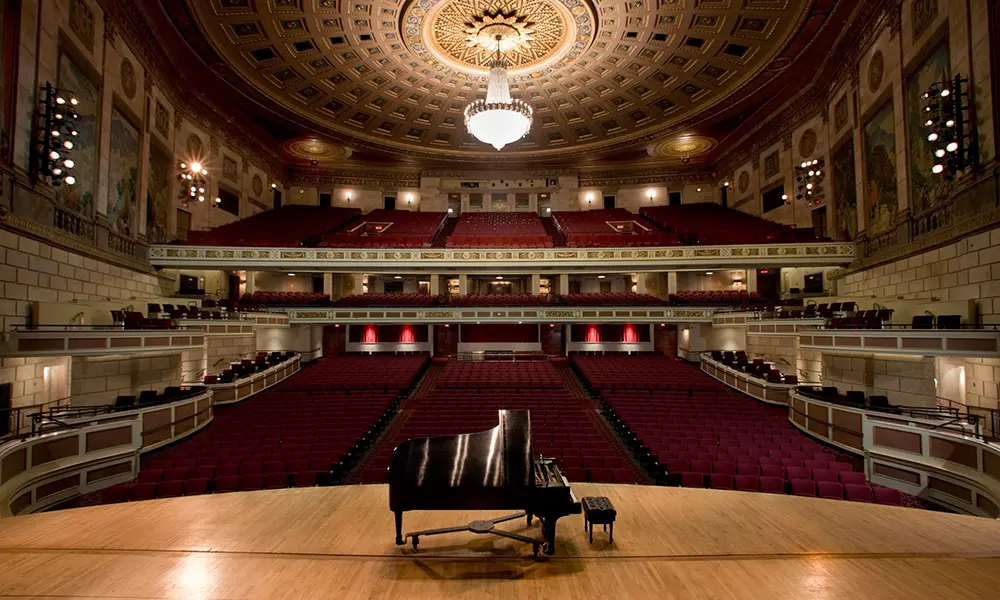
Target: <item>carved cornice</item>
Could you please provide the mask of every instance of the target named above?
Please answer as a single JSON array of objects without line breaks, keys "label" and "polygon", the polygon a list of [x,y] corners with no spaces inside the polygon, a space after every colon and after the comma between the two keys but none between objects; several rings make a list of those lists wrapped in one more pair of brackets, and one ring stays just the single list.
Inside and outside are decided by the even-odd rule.
[{"label": "carved cornice", "polygon": [[288,172],[288,187],[307,187],[346,186],[381,189],[402,188],[420,188],[420,172],[415,172],[366,170],[362,172],[327,170],[313,170],[299,169]]},{"label": "carved cornice", "polygon": [[[226,145],[238,152],[271,178],[280,180],[284,174],[284,158],[272,148],[262,143],[254,134],[258,134],[264,139],[268,138],[262,130],[247,132],[249,119],[241,123],[234,122],[233,118],[192,91],[170,62],[171,58],[157,42],[157,38],[146,22],[139,9],[139,3],[133,0],[98,0],[104,10],[106,22],[125,40],[145,69],[147,75],[173,105],[177,113],[183,111],[186,118],[212,137],[221,137]],[[175,114],[175,123],[178,128],[181,122],[181,114]]]},{"label": "carved cornice", "polygon": [[[527,179],[566,176],[577,176],[577,171],[569,168],[555,167],[551,169],[540,169],[532,170],[511,168],[505,170],[501,168],[494,171],[485,169],[481,170],[434,169],[422,170],[420,174],[423,177],[476,179],[487,179],[495,177],[504,177],[520,179]],[[510,176],[512,172],[517,172],[515,177]]]},{"label": "carved cornice", "polygon": [[717,174],[711,171],[696,171],[680,172],[666,168],[660,168],[627,172],[619,171],[608,171],[580,172],[579,177],[579,187],[600,187],[630,185],[641,185],[663,183],[701,183],[714,181]]},{"label": "carved cornice", "polygon": [[[823,65],[817,71],[816,80],[806,86],[804,90],[729,146],[712,166],[719,172],[729,172],[748,161],[751,154],[771,145],[787,131],[792,130],[826,105],[830,97],[849,74],[857,76],[857,63],[873,42],[884,26],[888,7],[896,0],[868,0],[860,3],[849,22],[854,26],[844,27],[840,38]],[[826,68],[836,63],[837,69]]]}]

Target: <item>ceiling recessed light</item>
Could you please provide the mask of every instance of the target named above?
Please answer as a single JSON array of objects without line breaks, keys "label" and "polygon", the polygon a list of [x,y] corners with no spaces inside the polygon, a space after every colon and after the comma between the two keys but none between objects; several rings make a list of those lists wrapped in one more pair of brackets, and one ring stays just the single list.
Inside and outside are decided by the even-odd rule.
[{"label": "ceiling recessed light", "polygon": [[500,280],[504,279],[503,278],[503,276],[499,275],[495,277],[495,279]]},{"label": "ceiling recessed light", "polygon": [[598,275],[597,278],[600,279],[604,279],[605,277],[605,275]]},{"label": "ceiling recessed light", "polygon": [[705,275],[713,275],[713,272],[709,271],[705,272]]},{"label": "ceiling recessed light", "polygon": [[293,277],[297,275],[294,273],[288,273],[287,275],[291,277]]},{"label": "ceiling recessed light", "polygon": [[397,280],[402,279],[402,276],[397,275],[393,277],[393,278]]}]

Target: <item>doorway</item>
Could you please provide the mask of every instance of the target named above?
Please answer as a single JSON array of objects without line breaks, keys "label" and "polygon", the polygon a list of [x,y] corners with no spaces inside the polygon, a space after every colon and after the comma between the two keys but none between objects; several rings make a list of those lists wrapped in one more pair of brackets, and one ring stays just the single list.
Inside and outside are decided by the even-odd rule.
[{"label": "doorway", "polygon": [[272,194],[273,198],[273,209],[280,209],[282,206],[282,194],[280,190],[274,189]]},{"label": "doorway", "polygon": [[396,210],[396,196],[384,196],[384,202],[383,202],[385,210]]},{"label": "doorway", "polygon": [[759,269],[757,272],[757,292],[762,298],[775,299],[779,298],[779,293],[780,269]]},{"label": "doorway", "polygon": [[811,220],[813,229],[817,238],[820,239],[826,239],[827,208],[825,205],[816,209],[811,212]]},{"label": "doorway", "polygon": [[612,195],[603,196],[603,203],[605,209],[612,209],[616,208],[616,196]]},{"label": "doorway", "polygon": [[330,208],[332,205],[332,193],[319,193],[319,206],[325,208]]},{"label": "doorway", "polygon": [[670,206],[677,206],[681,205],[682,201],[682,196],[680,191],[673,191],[668,193],[668,200]]}]

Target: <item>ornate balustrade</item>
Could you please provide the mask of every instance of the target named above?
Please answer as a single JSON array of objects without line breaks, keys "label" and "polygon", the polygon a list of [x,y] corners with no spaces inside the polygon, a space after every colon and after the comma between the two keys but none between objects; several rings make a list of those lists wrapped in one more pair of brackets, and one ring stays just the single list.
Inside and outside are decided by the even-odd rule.
[{"label": "ornate balustrade", "polygon": [[0,445],[0,517],[40,511],[71,499],[76,496],[133,479],[139,468],[139,449],[141,445],[141,420],[135,415],[108,422],[99,422],[60,430]]},{"label": "ornate balustrade", "polygon": [[977,428],[944,412],[936,416],[926,410],[903,411],[899,414],[854,407],[812,397],[795,388],[790,392],[789,419],[794,426],[827,443],[865,458],[866,472],[873,483],[892,487],[964,513],[993,518],[1000,516],[1000,447],[979,437]]},{"label": "ornate balustrade", "polygon": [[288,309],[290,324],[320,323],[442,323],[517,322],[536,323],[590,323],[600,321],[618,321],[634,323],[685,322],[711,322],[714,308],[661,307],[566,307],[562,306],[544,307],[452,307],[442,306],[423,308],[357,308],[341,307]]},{"label": "ornate balustrade", "polygon": [[8,334],[8,341],[0,346],[0,355],[35,356],[78,356],[112,354],[131,354],[147,352],[180,351],[201,348],[204,343],[204,331],[191,328],[144,330],[115,327],[83,326],[39,326],[32,328],[16,328]]},{"label": "ornate balustrade", "polygon": [[700,355],[700,368],[706,374],[734,389],[765,403],[785,406],[789,405],[789,392],[795,388],[796,384],[773,383],[732,368],[713,359],[710,353],[705,352]]}]

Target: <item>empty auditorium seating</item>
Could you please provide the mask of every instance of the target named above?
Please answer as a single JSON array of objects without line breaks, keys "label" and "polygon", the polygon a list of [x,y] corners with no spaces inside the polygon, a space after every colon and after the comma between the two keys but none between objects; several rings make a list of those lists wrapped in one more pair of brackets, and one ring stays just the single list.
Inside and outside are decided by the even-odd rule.
[{"label": "empty auditorium seating", "polygon": [[587,211],[553,212],[552,217],[558,231],[563,235],[567,246],[576,247],[658,246],[676,245],[680,243],[679,237],[674,233],[663,232],[655,224],[624,209],[619,208]]},{"label": "empty auditorium seating", "polygon": [[707,203],[698,203],[683,205],[642,207],[640,213],[668,231],[676,232],[684,243],[707,245],[784,243],[812,241],[816,237],[811,229],[797,229],[715,204]]},{"label": "empty auditorium seating", "polygon": [[669,305],[667,301],[649,294],[639,294],[628,292],[612,292],[608,293],[581,293],[567,294],[560,297],[560,303],[570,306],[660,306]]},{"label": "empty auditorium seating", "polygon": [[553,295],[540,295],[515,293],[516,294],[470,294],[462,296],[454,296],[446,298],[442,303],[454,306],[537,306],[555,303],[558,299]]},{"label": "empty auditorium seating", "polygon": [[705,306],[762,306],[765,302],[756,291],[751,293],[743,290],[716,290],[714,291],[680,291],[669,295],[670,303],[678,305]]},{"label": "empty auditorium seating", "polygon": [[[571,363],[593,390],[602,394],[605,415],[650,467],[660,471],[662,480],[673,485],[793,494],[802,496],[844,499],[846,484],[865,485],[865,473],[854,472],[847,458],[802,434],[789,423],[787,409],[762,404],[721,384],[686,362],[657,355],[626,355],[590,356],[572,355]],[[880,503],[897,504],[897,497],[884,491]]]},{"label": "empty auditorium seating", "polygon": [[316,292],[287,292],[257,291],[252,294],[244,294],[240,300],[241,304],[288,307],[297,306],[330,306],[330,299],[328,294]]},{"label": "empty auditorium seating", "polygon": [[440,212],[415,212],[400,210],[391,210],[377,209],[368,213],[336,232],[322,236],[318,245],[322,247],[425,247],[431,245],[436,234],[443,228],[448,213]]},{"label": "empty auditorium seating", "polygon": [[297,247],[318,239],[320,235],[337,229],[360,215],[360,210],[351,208],[290,205],[261,213],[206,231],[190,231],[185,243],[189,245],[228,246],[286,247]]},{"label": "empty auditorium seating", "polygon": [[570,481],[635,483],[636,472],[619,444],[605,435],[595,423],[588,402],[571,396],[553,364],[545,362],[509,363],[451,361],[445,366],[431,392],[407,404],[405,420],[393,433],[392,439],[380,442],[380,451],[371,458],[360,479],[366,483],[384,483],[392,451],[397,444],[408,439],[484,431],[497,426],[498,409],[527,409],[531,411],[531,429],[534,452],[557,460]]},{"label": "empty auditorium seating", "polygon": [[[369,444],[390,420],[401,391],[412,384],[428,360],[425,356],[382,357],[352,356],[325,360],[304,368],[293,378],[240,404],[216,407],[214,420],[205,430],[168,448],[143,457],[143,463],[136,483],[114,488],[101,498],[106,502],[249,490],[297,487],[330,483],[341,461],[360,453],[359,446]],[[383,381],[380,375],[389,371],[388,381]],[[395,363],[390,369],[386,361]]]},{"label": "empty auditorium seating", "polygon": [[458,219],[454,231],[447,239],[446,246],[456,248],[473,247],[536,248],[553,246],[553,240],[546,232],[541,220],[535,213],[521,212],[502,212],[500,213],[464,213]]},{"label": "empty auditorium seating", "polygon": [[389,307],[394,306],[433,306],[439,303],[440,297],[427,294],[411,293],[368,293],[370,294],[351,295],[341,298],[334,302],[334,306],[360,307],[383,306]]}]

